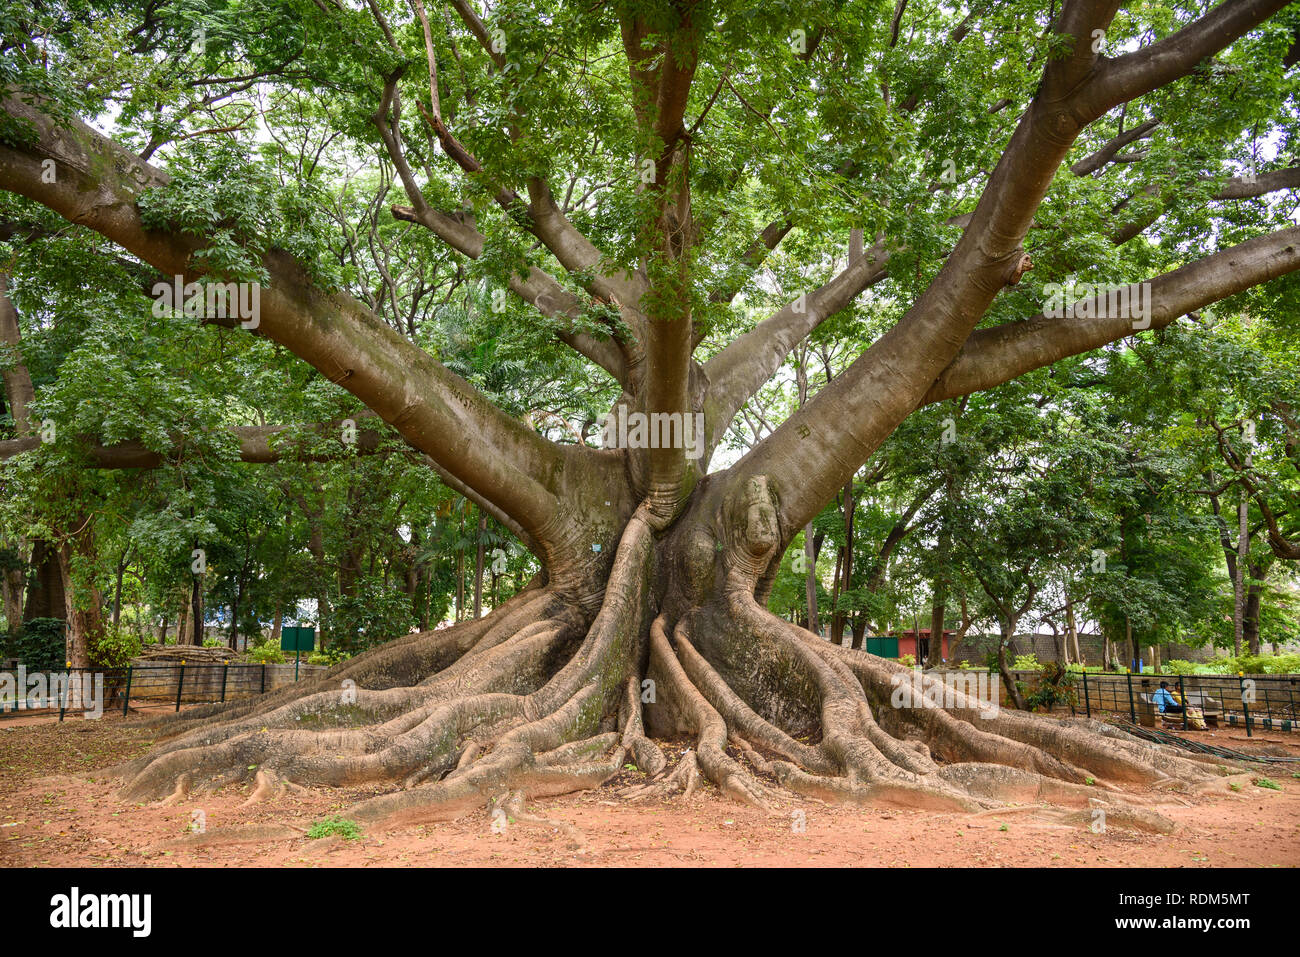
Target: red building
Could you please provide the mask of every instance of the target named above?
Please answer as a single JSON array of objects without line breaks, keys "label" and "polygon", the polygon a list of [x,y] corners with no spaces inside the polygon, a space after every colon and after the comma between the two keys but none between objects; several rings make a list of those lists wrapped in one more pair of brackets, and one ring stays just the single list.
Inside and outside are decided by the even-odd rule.
[{"label": "red building", "polygon": [[[918,654],[918,633],[915,629],[911,629],[889,633],[889,637],[897,639],[897,656],[913,655],[917,662],[922,662],[928,657],[931,637],[931,629],[924,628],[919,630],[919,642],[920,648]],[[949,655],[949,644],[954,632],[949,630],[943,630],[941,637],[942,644],[941,651],[941,657],[946,660]]]}]

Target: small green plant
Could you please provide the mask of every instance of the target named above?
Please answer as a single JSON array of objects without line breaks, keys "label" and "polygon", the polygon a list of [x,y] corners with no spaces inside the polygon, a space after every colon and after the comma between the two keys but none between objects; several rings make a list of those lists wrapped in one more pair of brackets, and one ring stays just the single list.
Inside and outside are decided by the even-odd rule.
[{"label": "small green plant", "polygon": [[307,833],[309,839],[318,839],[336,835],[350,841],[360,840],[361,836],[360,828],[355,822],[335,816],[331,816],[314,823]]},{"label": "small green plant", "polygon": [[133,658],[140,654],[141,646],[139,638],[132,632],[124,628],[115,628],[108,626],[95,642],[90,658],[93,666],[103,668],[118,668],[127,666]]},{"label": "small green plant", "polygon": [[916,659],[914,655],[910,654],[899,656],[898,662],[908,668],[914,668],[916,664]]},{"label": "small green plant", "polygon": [[1234,782],[1228,784],[1229,790],[1236,792],[1240,792],[1241,788],[1241,784]]},{"label": "small green plant", "polygon": [[282,664],[287,662],[284,652],[275,644],[268,641],[251,649],[247,654],[250,661],[257,664]]},{"label": "small green plant", "polygon": [[1192,675],[1207,672],[1207,667],[1199,663],[1180,659],[1173,659],[1163,663],[1160,669],[1160,673],[1175,675]]},{"label": "small green plant", "polygon": [[1044,665],[1038,661],[1036,654],[1032,653],[1023,655],[1017,655],[1012,666],[1012,670],[1017,671],[1039,671],[1043,669]]},{"label": "small green plant", "polygon": [[331,667],[351,657],[348,653],[336,647],[332,647],[323,651],[313,652],[303,660],[310,664]]},{"label": "small green plant", "polygon": [[1258,787],[1274,790],[1282,790],[1278,783],[1266,777],[1252,778],[1252,783]]},{"label": "small green plant", "polygon": [[[1050,661],[1039,665],[1040,677],[1037,686],[1034,691],[1026,696],[1026,702],[1033,711],[1041,707],[1050,712],[1057,703],[1072,704],[1076,702],[1076,694],[1074,690],[1075,675],[1058,662]],[[1016,661],[1018,669],[1020,659]]]}]

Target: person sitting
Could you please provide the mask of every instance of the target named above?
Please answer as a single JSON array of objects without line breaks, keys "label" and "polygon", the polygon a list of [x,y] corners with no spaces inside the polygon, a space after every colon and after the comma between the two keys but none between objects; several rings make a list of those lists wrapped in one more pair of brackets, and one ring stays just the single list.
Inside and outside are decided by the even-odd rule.
[{"label": "person sitting", "polygon": [[1161,681],[1158,689],[1153,696],[1153,701],[1160,713],[1183,713],[1183,706],[1170,691],[1168,683]]}]

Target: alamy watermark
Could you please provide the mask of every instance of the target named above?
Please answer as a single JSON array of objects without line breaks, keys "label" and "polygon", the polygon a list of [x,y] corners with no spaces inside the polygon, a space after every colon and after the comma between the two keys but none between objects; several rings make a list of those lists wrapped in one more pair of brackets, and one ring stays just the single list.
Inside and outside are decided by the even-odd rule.
[{"label": "alamy watermark", "polygon": [[103,673],[44,672],[28,673],[24,665],[19,665],[16,676],[13,672],[0,672],[0,702],[17,710],[32,710],[61,707],[67,710],[82,710],[85,718],[94,720],[102,717],[104,710],[104,677]]},{"label": "alamy watermark", "polygon": [[911,708],[978,708],[981,718],[988,719],[998,717],[1001,697],[1000,675],[979,671],[948,673],[941,677],[932,675],[927,683],[922,669],[918,666],[908,676],[898,673],[891,676],[891,706],[896,709]]},{"label": "alamy watermark", "polygon": [[602,448],[660,449],[665,448],[683,448],[688,459],[698,459],[704,454],[704,413],[670,413],[629,411],[626,405],[618,405],[616,413],[606,413],[597,417],[597,424],[601,431]]},{"label": "alamy watermark", "polygon": [[1069,276],[1066,283],[1046,283],[1043,288],[1047,301],[1043,313],[1048,318],[1106,319],[1117,318],[1130,320],[1135,330],[1150,329],[1152,316],[1152,295],[1150,282],[1121,285],[1103,285],[1078,282]]},{"label": "alamy watermark", "polygon": [[171,283],[157,281],[151,289],[155,300],[152,313],[157,319],[179,311],[188,317],[212,319],[237,319],[243,329],[256,329],[260,323],[260,284],[255,282],[196,282],[184,283],[184,276],[176,275]]}]

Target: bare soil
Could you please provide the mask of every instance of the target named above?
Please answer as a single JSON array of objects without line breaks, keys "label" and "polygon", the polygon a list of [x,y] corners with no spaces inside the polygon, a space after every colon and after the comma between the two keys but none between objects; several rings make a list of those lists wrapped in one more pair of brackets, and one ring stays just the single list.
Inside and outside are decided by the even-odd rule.
[{"label": "bare soil", "polygon": [[[378,789],[315,789],[245,806],[251,783],[189,798],[173,806],[127,804],[116,797],[116,784],[95,776],[94,771],[138,755],[152,743],[148,732],[127,726],[119,714],[96,721],[0,717],[0,866],[837,866],[1260,867],[1300,866],[1300,776],[1300,764],[1260,766],[1256,776],[1274,781],[1282,790],[1247,785],[1238,795],[1191,798],[1152,793],[1152,802],[1178,825],[1174,834],[1161,836],[1109,827],[1104,834],[1045,820],[1033,805],[978,816],[826,804],[799,797],[772,816],[721,797],[708,785],[688,800],[627,802],[616,792],[645,778],[631,768],[598,790],[528,803],[528,814],[546,821],[492,817],[484,806],[452,820],[361,834],[360,839],[306,837],[314,822],[337,815]],[[1206,742],[1239,750],[1300,756],[1300,734],[1260,733],[1249,739],[1237,728],[1188,735]],[[687,744],[667,742],[664,749],[674,761]]]}]

